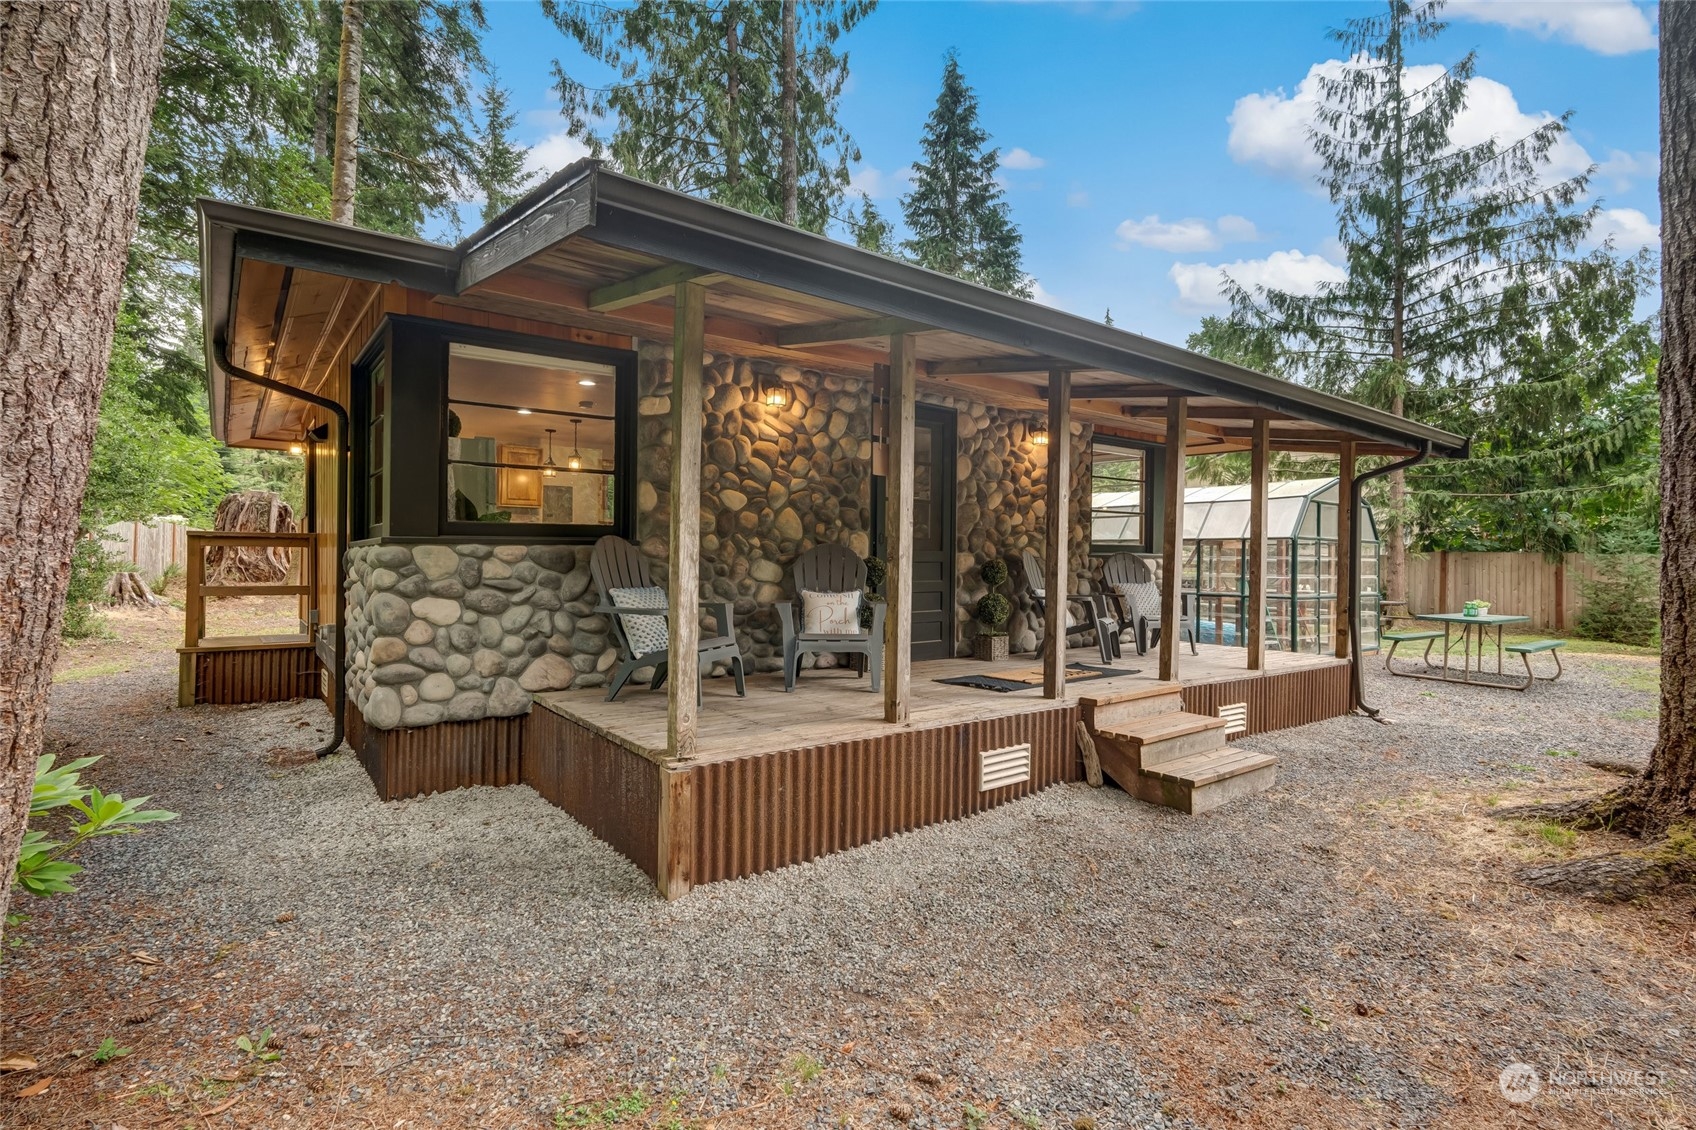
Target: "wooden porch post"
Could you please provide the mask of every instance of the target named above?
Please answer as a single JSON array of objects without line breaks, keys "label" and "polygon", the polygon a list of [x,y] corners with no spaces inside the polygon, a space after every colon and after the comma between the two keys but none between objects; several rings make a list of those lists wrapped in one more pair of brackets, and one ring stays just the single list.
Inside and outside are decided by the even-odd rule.
[{"label": "wooden porch post", "polygon": [[1353,441],[1343,441],[1339,448],[1339,485],[1337,547],[1337,601],[1334,618],[1334,654],[1339,658],[1348,658],[1351,650],[1350,626],[1358,600],[1358,584],[1350,567],[1349,544],[1357,536],[1356,525],[1357,500],[1354,493],[1355,447]]},{"label": "wooden porch post", "polygon": [[884,664],[885,721],[889,723],[905,723],[910,712],[912,580],[914,483],[915,473],[916,383],[913,335],[896,334],[890,338],[889,394],[886,411],[889,448],[886,489],[887,607],[885,623]]},{"label": "wooden porch post", "polygon": [[1159,656],[1159,678],[1163,681],[1178,681],[1180,626],[1183,608],[1181,578],[1183,562],[1182,545],[1184,517],[1188,407],[1186,397],[1170,397],[1167,403],[1165,438],[1165,464],[1166,486],[1163,555],[1161,634]]},{"label": "wooden porch post", "polygon": [[703,426],[702,385],[705,288],[693,282],[675,286],[674,348],[670,413],[673,444],[670,483],[668,610],[669,636],[668,746],[672,759],[693,759],[697,748],[698,694],[700,504]]},{"label": "wooden porch post", "polygon": [[1048,373],[1048,432],[1046,514],[1047,555],[1044,581],[1046,594],[1043,696],[1048,699],[1066,698],[1066,633],[1069,583],[1068,546],[1070,531],[1070,397],[1071,375],[1069,370],[1056,368]]},{"label": "wooden porch post", "polygon": [[1266,583],[1267,561],[1266,527],[1270,455],[1270,421],[1262,417],[1254,422],[1251,444],[1251,504],[1248,541],[1247,668],[1257,672],[1265,667],[1265,626],[1267,615]]}]

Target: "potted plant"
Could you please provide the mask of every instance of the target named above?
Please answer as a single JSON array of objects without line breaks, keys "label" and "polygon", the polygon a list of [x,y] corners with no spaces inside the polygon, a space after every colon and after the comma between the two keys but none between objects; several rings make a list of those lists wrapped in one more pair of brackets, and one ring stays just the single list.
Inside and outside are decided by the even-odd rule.
[{"label": "potted plant", "polygon": [[1012,612],[1012,604],[1009,598],[998,590],[1008,579],[1007,563],[999,558],[992,558],[981,567],[980,574],[990,591],[978,601],[974,615],[978,627],[974,642],[974,654],[978,659],[988,661],[1003,660],[1008,657],[1009,647],[1006,625]]}]

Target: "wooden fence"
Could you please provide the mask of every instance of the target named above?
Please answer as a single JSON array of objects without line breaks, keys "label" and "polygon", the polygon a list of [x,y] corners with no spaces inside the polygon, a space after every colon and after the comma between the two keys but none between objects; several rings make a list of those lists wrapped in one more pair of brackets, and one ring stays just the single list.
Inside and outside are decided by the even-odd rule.
[{"label": "wooden fence", "polygon": [[141,573],[150,584],[156,584],[167,569],[174,565],[179,569],[186,567],[188,523],[183,519],[160,518],[147,522],[128,522],[111,524],[102,532],[102,539],[106,548],[122,569]]},{"label": "wooden fence", "polygon": [[1489,601],[1492,612],[1531,616],[1527,629],[1558,632],[1573,631],[1584,605],[1580,579],[1596,577],[1596,559],[1575,553],[1553,561],[1537,553],[1440,552],[1408,557],[1408,596],[1410,612],[1458,611],[1467,600]]}]

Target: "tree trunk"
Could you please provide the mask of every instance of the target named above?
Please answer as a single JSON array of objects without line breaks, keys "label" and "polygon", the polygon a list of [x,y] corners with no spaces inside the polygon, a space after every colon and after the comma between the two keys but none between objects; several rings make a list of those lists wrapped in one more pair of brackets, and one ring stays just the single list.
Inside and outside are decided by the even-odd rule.
[{"label": "tree trunk", "polygon": [[782,0],[782,144],[781,148],[782,178],[783,222],[791,226],[798,226],[798,155],[797,132],[798,127],[797,96],[798,81],[796,52],[797,22],[797,0]]},{"label": "tree trunk", "polygon": [[127,250],[134,231],[149,124],[156,96],[168,7],[166,0],[116,0],[111,3],[0,3],[0,434],[6,436],[7,456],[0,463],[0,890],[0,914],[7,905],[39,755],[79,514],[120,298]]},{"label": "tree trunk", "polygon": [[737,186],[741,179],[738,111],[740,59],[738,37],[738,13],[734,3],[726,5],[725,18],[726,62],[726,119],[724,131],[725,171],[726,185]]},{"label": "tree trunk", "polygon": [[332,177],[332,221],[348,225],[354,225],[360,115],[360,86],[363,50],[363,34],[361,0],[343,0],[341,37],[337,84],[336,127]]},{"label": "tree trunk", "polygon": [[1648,828],[1655,831],[1696,815],[1696,142],[1689,125],[1696,117],[1696,4],[1661,4],[1661,79],[1662,345],[1659,375],[1661,403],[1661,601],[1662,649],[1659,735],[1645,779]]}]

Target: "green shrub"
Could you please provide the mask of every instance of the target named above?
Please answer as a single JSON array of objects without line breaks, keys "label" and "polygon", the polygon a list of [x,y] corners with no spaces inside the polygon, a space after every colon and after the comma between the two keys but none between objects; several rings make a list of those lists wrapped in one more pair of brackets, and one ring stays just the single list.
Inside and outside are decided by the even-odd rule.
[{"label": "green shrub", "polygon": [[71,809],[70,824],[63,840],[49,839],[50,833],[39,829],[26,830],[13,880],[16,887],[40,897],[75,891],[69,880],[84,868],[67,860],[67,856],[90,839],[135,832],[139,825],[176,819],[176,813],[142,808],[150,797],[126,800],[117,793],[107,794],[81,781],[80,772],[98,761],[98,757],[79,758],[55,768],[53,754],[39,758],[31,799],[30,816],[32,820],[61,809]]},{"label": "green shrub", "polygon": [[1659,629],[1658,564],[1654,557],[1635,554],[1611,554],[1591,558],[1598,570],[1595,579],[1579,578],[1584,607],[1576,622],[1580,634],[1588,638],[1642,646],[1653,646]]},{"label": "green shrub", "polygon": [[97,536],[79,536],[74,543],[61,634],[64,639],[84,639],[103,634],[105,623],[96,606],[114,569],[113,561]]},{"label": "green shrub", "polygon": [[985,584],[992,590],[998,588],[1007,581],[1009,574],[1008,567],[1004,559],[997,557],[988,560],[980,567],[980,573]]},{"label": "green shrub", "polygon": [[1008,597],[1001,593],[992,591],[980,599],[976,607],[975,618],[985,634],[992,635],[1002,634],[1005,625],[1012,612],[1012,604]]},{"label": "green shrub", "polygon": [[863,559],[867,570],[867,588],[874,592],[881,589],[887,577],[887,566],[884,560],[875,556],[869,556]]}]

